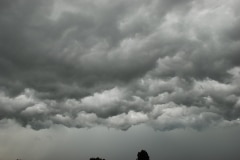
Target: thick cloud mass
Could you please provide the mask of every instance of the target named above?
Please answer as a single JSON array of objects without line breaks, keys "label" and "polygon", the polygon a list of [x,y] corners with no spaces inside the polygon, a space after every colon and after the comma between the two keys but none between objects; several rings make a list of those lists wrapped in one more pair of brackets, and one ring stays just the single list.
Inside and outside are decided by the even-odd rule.
[{"label": "thick cloud mass", "polygon": [[129,1],[125,0],[112,1],[108,0],[96,0],[92,1],[84,0],[16,0],[12,1],[2,0],[0,6],[0,119],[12,119],[25,126],[29,126],[35,129],[47,128],[57,124],[69,127],[86,127],[103,126],[125,130],[132,126],[144,123],[158,130],[169,130],[177,128],[193,128],[199,130],[209,127],[240,125],[240,117],[240,14],[239,10],[240,4],[238,0],[221,1],[217,0],[152,0],[148,1],[138,0]]}]

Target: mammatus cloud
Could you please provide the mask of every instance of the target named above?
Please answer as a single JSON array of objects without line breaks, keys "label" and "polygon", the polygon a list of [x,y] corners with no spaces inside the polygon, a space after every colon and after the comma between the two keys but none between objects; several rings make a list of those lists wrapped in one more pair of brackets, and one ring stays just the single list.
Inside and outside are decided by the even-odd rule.
[{"label": "mammatus cloud", "polygon": [[112,2],[105,0],[87,1],[83,0],[57,1],[16,0],[11,2],[2,1],[0,13],[0,88],[0,119],[13,119],[24,126],[30,126],[35,129],[47,128],[57,124],[69,127],[86,127],[103,126],[125,130],[132,126],[144,123],[158,130],[169,130],[177,128],[188,128],[203,129],[207,127],[239,125],[240,121],[240,61],[239,26],[240,22],[238,8],[240,4],[237,0],[223,1],[166,0],[138,1],[127,1],[123,0]]}]

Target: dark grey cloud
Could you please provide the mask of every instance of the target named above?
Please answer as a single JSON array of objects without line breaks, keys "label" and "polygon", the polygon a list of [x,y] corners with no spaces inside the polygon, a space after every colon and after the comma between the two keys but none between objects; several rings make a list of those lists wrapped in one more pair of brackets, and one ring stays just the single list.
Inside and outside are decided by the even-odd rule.
[{"label": "dark grey cloud", "polygon": [[178,128],[193,128],[199,130],[209,127],[239,125],[240,111],[240,94],[239,27],[239,2],[232,0],[227,2],[219,1],[170,0],[136,1],[123,0],[112,2],[105,0],[88,1],[82,0],[58,1],[16,0],[11,2],[1,1],[0,21],[0,119],[12,119],[26,127],[30,126],[35,129],[48,128],[57,124],[76,128],[102,126],[126,130],[132,126],[144,123],[158,130],[170,130]]}]

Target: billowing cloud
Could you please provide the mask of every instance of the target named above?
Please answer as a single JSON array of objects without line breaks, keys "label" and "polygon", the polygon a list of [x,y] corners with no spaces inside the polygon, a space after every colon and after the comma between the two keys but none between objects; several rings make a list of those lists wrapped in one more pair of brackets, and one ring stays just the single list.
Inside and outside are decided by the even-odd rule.
[{"label": "billowing cloud", "polygon": [[30,126],[35,129],[47,128],[56,125],[81,128],[86,127],[102,126],[126,130],[132,126],[144,123],[158,130],[169,130],[177,128],[194,128],[200,130],[207,127],[239,125],[240,111],[240,74],[239,13],[238,9],[240,4],[237,0],[231,0],[226,2],[214,0],[209,1],[205,0],[170,0],[134,1],[121,0],[117,1],[101,0],[92,1],[80,0],[60,1],[56,0],[44,1],[17,0],[9,2],[4,0],[0,2],[0,102],[0,118],[14,120],[25,126]]}]

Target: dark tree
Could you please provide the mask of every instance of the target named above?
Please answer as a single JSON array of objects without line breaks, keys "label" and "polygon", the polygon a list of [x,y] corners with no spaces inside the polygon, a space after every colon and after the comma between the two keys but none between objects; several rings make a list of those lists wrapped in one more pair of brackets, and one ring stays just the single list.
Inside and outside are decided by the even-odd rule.
[{"label": "dark tree", "polygon": [[147,152],[145,150],[141,150],[139,153],[138,151],[137,158],[136,160],[150,160],[150,159]]},{"label": "dark tree", "polygon": [[90,158],[90,160],[104,160],[106,159],[102,159],[98,157],[96,158]]}]

